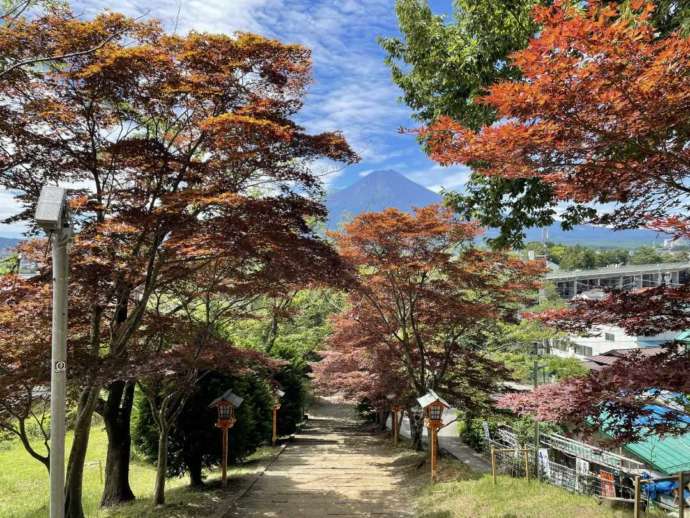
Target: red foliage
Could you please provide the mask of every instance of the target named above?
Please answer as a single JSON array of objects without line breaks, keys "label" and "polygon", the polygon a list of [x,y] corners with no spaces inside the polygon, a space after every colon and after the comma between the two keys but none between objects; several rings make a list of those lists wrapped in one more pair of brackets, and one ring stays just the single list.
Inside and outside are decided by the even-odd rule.
[{"label": "red foliage", "polygon": [[680,331],[690,328],[690,313],[687,309],[690,298],[690,284],[677,287],[664,286],[642,289],[631,292],[612,291],[603,300],[573,300],[567,308],[547,311],[537,314],[528,314],[527,317],[539,320],[550,326],[563,330],[582,334],[586,333],[598,325],[614,323],[633,336],[653,336],[668,331]]},{"label": "red foliage", "polygon": [[[598,220],[619,227],[651,226],[669,231],[677,237],[689,236],[688,206],[690,162],[690,38],[677,33],[659,38],[649,20],[654,8],[652,2],[636,2],[629,14],[622,6],[599,1],[588,2],[586,10],[570,2],[556,1],[552,6],[535,8],[535,15],[543,30],[525,48],[510,57],[522,73],[522,79],[495,84],[480,101],[496,109],[501,122],[475,132],[446,117],[422,131],[434,158],[443,164],[468,163],[480,174],[508,178],[536,178],[552,186],[560,202],[615,203],[613,210]],[[631,437],[635,415],[642,413],[647,389],[661,387],[674,391],[688,391],[687,380],[672,370],[687,365],[687,356],[671,351],[657,358],[619,362],[615,368],[528,395],[507,397],[512,408],[537,412],[540,417],[571,421],[582,428],[586,418],[597,418],[603,405],[618,418],[616,427],[620,437]],[[646,335],[689,328],[690,287],[661,287],[630,293],[612,293],[603,301],[575,301],[573,307],[536,316],[543,321],[572,332],[584,332],[599,324],[618,325],[630,333]],[[671,422],[657,426],[660,431]]]},{"label": "red foliage", "polygon": [[[0,185],[17,193],[25,209],[10,220],[30,220],[41,184],[57,182],[76,184],[70,200],[77,232],[71,250],[70,290],[74,295],[70,315],[84,315],[98,349],[89,351],[96,363],[109,356],[118,361],[127,356],[127,346],[142,323],[151,295],[174,285],[221,258],[227,258],[227,282],[214,284],[219,292],[269,293],[281,290],[283,283],[338,282],[341,263],[335,251],[308,226],[307,218],[324,218],[325,208],[310,195],[320,193],[318,178],[310,172],[309,161],[322,158],[350,162],[357,159],[340,134],[307,135],[293,120],[310,77],[309,50],[246,33],[233,37],[194,33],[184,36],[166,35],[157,23],[138,21],[110,12],[89,20],[81,20],[61,11],[0,27],[0,52],[19,61],[23,52],[35,56],[40,48],[51,55],[71,55],[34,69],[16,69],[0,83],[0,136],[4,143],[0,152]],[[69,54],[107,39],[107,44],[93,53]],[[81,324],[72,317],[70,330]]]},{"label": "red foliage", "polygon": [[505,253],[480,250],[472,246],[472,239],[481,231],[475,224],[456,221],[448,209],[432,205],[411,215],[395,209],[361,215],[345,226],[343,233],[334,234],[342,257],[351,265],[354,277],[350,290],[347,309],[333,320],[334,329],[324,361],[315,366],[319,387],[333,391],[337,390],[378,403],[391,391],[403,402],[412,405],[415,398],[430,388],[439,389],[457,405],[472,407],[486,403],[487,394],[496,389],[497,380],[509,376],[504,368],[486,357],[482,351],[486,331],[500,318],[511,318],[528,291],[536,289],[542,264],[534,262],[526,263]]},{"label": "red foliage", "polygon": [[[339,133],[309,135],[294,121],[310,78],[310,52],[306,48],[243,33],[232,36],[192,33],[185,35],[167,35],[157,22],[146,22],[107,12],[89,21],[59,9],[31,19],[20,18],[0,27],[0,53],[9,64],[40,55],[63,56],[35,67],[13,68],[0,82],[0,186],[14,192],[24,208],[9,220],[30,222],[41,186],[49,182],[72,186],[70,201],[76,232],[70,255],[70,360],[67,379],[81,392],[73,453],[82,457],[70,459],[72,500],[78,499],[85,448],[92,411],[101,410],[111,439],[128,436],[133,390],[132,376],[189,369],[207,356],[190,354],[188,341],[197,335],[181,332],[161,350],[143,345],[153,297],[193,296],[198,274],[223,261],[224,282],[213,282],[214,295],[234,300],[237,294],[279,293],[286,283],[339,282],[342,264],[336,252],[307,222],[325,218],[325,207],[317,201],[322,186],[309,165],[318,158],[350,163],[358,159]],[[17,344],[29,351],[40,343],[48,350],[49,321],[37,318],[24,328],[8,318],[0,322],[0,351],[10,350]],[[15,289],[16,304],[0,308],[16,315],[44,314],[50,300]],[[132,492],[127,487],[120,491],[122,476],[112,483],[107,478],[127,468],[106,469],[106,488],[118,494],[103,497],[106,504]],[[27,364],[9,359],[12,375],[21,378]],[[50,282],[50,264],[43,264],[43,274],[35,283]],[[128,456],[108,454],[109,462],[126,462]],[[240,353],[227,346],[228,357],[239,361]],[[100,401],[104,384],[109,388],[106,401]],[[164,313],[174,319],[174,305]],[[79,52],[99,45],[95,52]],[[209,347],[222,345],[211,340]]]},{"label": "red foliage", "polygon": [[677,420],[680,410],[668,412],[666,419],[650,419],[642,427],[640,419],[650,415],[647,405],[658,404],[658,398],[662,391],[685,394],[690,393],[690,379],[687,375],[690,364],[688,355],[670,351],[655,356],[645,356],[638,351],[631,351],[629,355],[617,361],[614,366],[585,376],[549,385],[544,385],[529,393],[504,395],[499,402],[500,407],[509,409],[523,415],[531,415],[540,420],[563,423],[574,430],[590,434],[605,429],[613,436],[614,442],[621,443],[636,441],[650,434],[668,434],[687,433],[687,426],[683,421]]},{"label": "red foliage", "polygon": [[648,19],[654,5],[647,2],[633,18],[621,15],[617,6],[593,1],[585,12],[567,2],[556,2],[553,7],[539,7],[534,12],[543,29],[527,48],[512,54],[512,62],[521,69],[523,80],[497,83],[480,101],[495,108],[503,122],[474,132],[445,117],[422,133],[429,139],[432,156],[442,163],[470,163],[479,173],[510,178],[538,178],[552,185],[561,201],[617,203],[623,204],[609,220],[620,225],[646,224],[650,218],[670,216],[674,207],[684,207],[689,189],[686,182],[690,168],[689,130],[686,122],[690,114],[690,38],[675,34],[658,39]]}]

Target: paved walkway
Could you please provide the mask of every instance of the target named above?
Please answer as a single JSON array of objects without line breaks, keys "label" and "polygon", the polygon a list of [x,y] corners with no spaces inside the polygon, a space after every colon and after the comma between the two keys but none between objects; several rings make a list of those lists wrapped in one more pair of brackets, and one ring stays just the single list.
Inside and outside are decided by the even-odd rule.
[{"label": "paved walkway", "polygon": [[[491,472],[491,467],[490,460],[475,451],[463,442],[458,436],[457,425],[453,424],[449,424],[440,430],[438,438],[440,449],[444,451],[469,466],[474,472],[481,473],[487,473]],[[411,437],[409,422],[408,418],[404,417],[400,431],[401,435],[407,438]],[[455,413],[447,410],[444,414],[444,422],[449,423],[455,419]],[[423,434],[423,443],[428,443],[427,431],[425,427]],[[390,430],[392,426],[390,416],[387,422],[387,428]]]},{"label": "paved walkway", "polygon": [[274,517],[279,518],[374,517],[395,517],[414,516],[403,485],[403,478],[395,464],[396,457],[382,443],[380,439],[360,430],[360,424],[354,419],[352,407],[348,405],[323,403],[310,410],[308,423],[275,461],[226,514],[226,518]]}]

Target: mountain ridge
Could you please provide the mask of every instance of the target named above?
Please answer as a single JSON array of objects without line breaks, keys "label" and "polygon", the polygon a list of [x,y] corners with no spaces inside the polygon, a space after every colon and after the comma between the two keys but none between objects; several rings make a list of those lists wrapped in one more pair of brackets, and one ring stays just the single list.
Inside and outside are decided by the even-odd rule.
[{"label": "mountain ridge", "polygon": [[17,246],[21,240],[14,238],[0,237],[0,257],[2,257],[10,254],[13,248]]},{"label": "mountain ridge", "polygon": [[[329,230],[337,229],[339,225],[362,213],[380,211],[390,207],[409,212],[415,207],[421,207],[442,201],[442,196],[413,181],[394,170],[377,170],[363,177],[344,189],[330,192],[326,201],[329,217],[327,224]],[[578,244],[600,248],[635,248],[645,245],[660,244],[666,236],[651,230],[643,229],[636,229],[616,231],[605,227],[590,225],[577,225],[572,231],[564,231],[557,221],[548,228],[548,240],[557,243],[572,245]],[[542,240],[542,228],[525,229],[525,242]],[[483,237],[493,237],[498,233],[495,229],[488,229]]]},{"label": "mountain ridge", "polygon": [[442,196],[426,188],[393,170],[378,170],[372,172],[346,188],[329,193],[325,204],[329,212],[328,229],[335,229],[343,222],[365,212],[378,212],[390,207],[396,208],[410,213],[413,207],[421,207],[442,201]]}]

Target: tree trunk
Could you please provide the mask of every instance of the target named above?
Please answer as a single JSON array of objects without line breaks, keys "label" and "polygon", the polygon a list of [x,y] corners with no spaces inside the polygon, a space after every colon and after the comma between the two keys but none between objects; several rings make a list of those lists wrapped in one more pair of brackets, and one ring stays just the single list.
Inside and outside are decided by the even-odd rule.
[{"label": "tree trunk", "polygon": [[129,469],[131,445],[130,422],[134,392],[134,383],[116,382],[110,385],[108,398],[103,416],[108,438],[108,446],[105,471],[105,482],[100,506],[110,506],[134,500],[134,495],[129,484]]},{"label": "tree trunk", "polygon": [[159,429],[158,449],[157,462],[157,468],[154,493],[154,505],[165,505],[165,488],[167,469],[168,436],[168,428],[162,425]]},{"label": "tree trunk", "polygon": [[87,451],[92,418],[99,393],[99,388],[92,387],[83,390],[80,395],[74,431],[74,438],[70,452],[66,476],[65,491],[65,518],[84,518],[82,503],[82,494],[84,463]]},{"label": "tree trunk", "polygon": [[200,488],[204,487],[204,484],[202,474],[202,460],[200,455],[194,455],[192,454],[187,457],[185,461],[188,469],[190,482],[190,487],[196,488]]},{"label": "tree trunk", "polygon": [[387,422],[389,414],[389,411],[385,410],[384,409],[381,413],[381,417],[380,428],[381,431],[386,431],[387,429]]},{"label": "tree trunk", "polygon": [[423,429],[424,423],[422,417],[408,411],[408,415],[410,416],[410,428],[413,448],[418,451],[422,451],[423,449],[422,439],[423,435]]}]

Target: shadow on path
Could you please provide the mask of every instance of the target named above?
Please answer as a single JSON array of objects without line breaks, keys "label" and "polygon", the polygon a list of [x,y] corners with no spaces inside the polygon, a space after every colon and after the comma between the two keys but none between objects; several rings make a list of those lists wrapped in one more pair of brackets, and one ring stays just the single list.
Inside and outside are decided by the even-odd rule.
[{"label": "shadow on path", "polygon": [[356,419],[351,405],[321,401],[310,410],[308,423],[276,460],[226,514],[225,518],[245,518],[262,517],[299,518],[358,517],[364,516],[391,517],[413,516],[404,476],[395,454],[378,438],[362,432],[361,423]]}]

